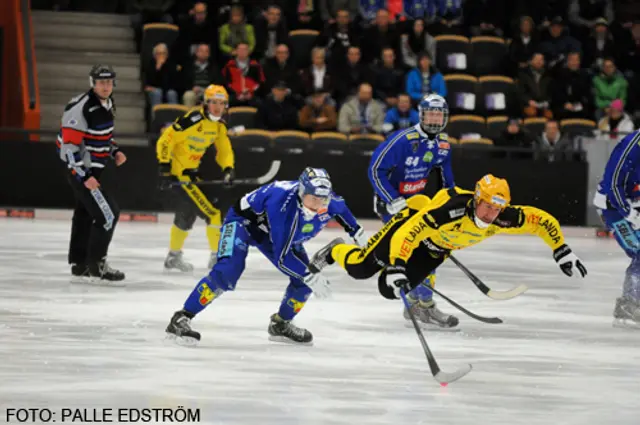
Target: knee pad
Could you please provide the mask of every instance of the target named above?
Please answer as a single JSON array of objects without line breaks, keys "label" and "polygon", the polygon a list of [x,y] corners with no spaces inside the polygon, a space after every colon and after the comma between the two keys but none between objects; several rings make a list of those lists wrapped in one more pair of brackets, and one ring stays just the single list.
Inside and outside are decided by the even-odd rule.
[{"label": "knee pad", "polygon": [[191,230],[196,219],[196,215],[195,212],[179,211],[175,213],[174,221],[174,225],[181,230],[185,231],[189,231]]}]

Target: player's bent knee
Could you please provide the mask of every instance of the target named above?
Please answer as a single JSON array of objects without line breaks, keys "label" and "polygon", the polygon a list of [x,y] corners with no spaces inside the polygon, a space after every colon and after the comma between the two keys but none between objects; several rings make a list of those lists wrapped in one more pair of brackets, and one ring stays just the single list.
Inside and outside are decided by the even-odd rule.
[{"label": "player's bent knee", "polygon": [[179,229],[185,231],[190,231],[192,228],[196,218],[196,216],[194,215],[177,212],[174,218],[174,225]]}]

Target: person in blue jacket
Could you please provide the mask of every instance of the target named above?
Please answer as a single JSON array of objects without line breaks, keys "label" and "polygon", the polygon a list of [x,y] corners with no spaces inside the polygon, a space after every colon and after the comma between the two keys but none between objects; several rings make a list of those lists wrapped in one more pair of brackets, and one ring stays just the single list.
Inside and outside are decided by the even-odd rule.
[{"label": "person in blue jacket", "polygon": [[419,102],[425,94],[436,94],[446,98],[447,92],[445,81],[443,76],[432,64],[432,59],[428,52],[423,52],[418,55],[418,66],[407,73],[406,82],[406,91],[415,103]]},{"label": "person in blue jacket", "polygon": [[411,104],[411,100],[408,94],[403,93],[398,95],[398,102],[397,106],[390,109],[386,113],[383,126],[383,131],[388,132],[395,131],[415,126],[419,121],[419,116],[417,110],[413,109]]},{"label": "person in blue jacket", "polygon": [[602,179],[599,184],[594,200],[594,204],[598,209],[600,216],[607,227],[612,232],[620,246],[631,259],[631,263],[626,270],[623,288],[622,296],[617,298],[613,314],[614,318],[614,325],[640,328],[640,130],[628,135],[618,143],[612,152],[606,165]]},{"label": "person in blue jacket", "polygon": [[249,246],[256,247],[279,270],[290,280],[278,312],[272,315],[268,330],[271,340],[310,344],[313,338],[311,332],[293,325],[291,321],[301,310],[313,291],[317,297],[326,297],[330,294],[329,281],[319,273],[310,273],[308,269],[309,258],[302,244],[313,238],[333,219],[340,223],[358,245],[364,245],[367,241],[363,231],[344,201],[333,192],[330,178],[326,170],[307,167],[297,181],[278,181],[261,187],[245,195],[230,208],[223,224],[218,252],[218,261],[206,277],[201,279],[186,300],[182,310],[175,312],[166,330],[169,336],[179,338],[180,343],[193,344],[200,340],[200,334],[190,328],[190,320],[224,292],[233,291],[244,270]]},{"label": "person in blue jacket", "polygon": [[[373,153],[368,172],[369,179],[374,189],[374,205],[375,211],[385,223],[394,215],[408,207],[406,199],[424,191],[430,172],[436,168],[440,170],[441,188],[451,188],[455,186],[451,162],[451,152],[447,134],[443,133],[448,121],[449,109],[446,100],[439,95],[431,94],[424,97],[419,104],[419,123],[414,126],[391,134]],[[430,287],[435,285],[435,274],[431,274],[424,282],[408,294],[408,300],[415,315],[421,322],[441,328],[455,328],[458,324],[457,317],[443,313],[436,307]],[[403,316],[410,320],[406,309]]]}]

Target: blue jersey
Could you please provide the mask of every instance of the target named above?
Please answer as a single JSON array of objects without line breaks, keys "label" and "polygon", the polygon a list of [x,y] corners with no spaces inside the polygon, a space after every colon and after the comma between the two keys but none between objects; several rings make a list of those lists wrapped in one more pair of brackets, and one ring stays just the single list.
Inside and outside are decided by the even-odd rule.
[{"label": "blue jersey", "polygon": [[298,181],[277,181],[261,187],[243,197],[231,210],[225,221],[240,220],[244,221],[251,233],[255,235],[268,235],[272,244],[272,262],[284,273],[292,277],[301,279],[309,273],[307,269],[308,263],[305,256],[298,254],[303,249],[302,244],[316,236],[328,223],[331,219],[335,219],[352,237],[360,227],[342,197],[332,194],[326,211],[321,211],[308,221],[301,210],[301,202],[298,196]]},{"label": "blue jersey", "polygon": [[623,216],[627,216],[630,211],[629,200],[640,197],[640,192],[637,187],[640,183],[640,130],[626,136],[626,137],[616,145],[611,154],[604,171],[603,177],[598,186],[597,194],[593,203],[599,208],[604,209],[615,209]]},{"label": "blue jersey", "polygon": [[448,188],[455,186],[451,164],[451,151],[447,135],[442,132],[431,139],[418,125],[393,133],[384,143],[380,144],[374,152],[369,166],[368,175],[377,197],[385,203],[389,203],[400,197],[408,198],[423,191],[426,186],[428,175],[434,167],[439,167],[441,171],[443,180],[443,187]]}]

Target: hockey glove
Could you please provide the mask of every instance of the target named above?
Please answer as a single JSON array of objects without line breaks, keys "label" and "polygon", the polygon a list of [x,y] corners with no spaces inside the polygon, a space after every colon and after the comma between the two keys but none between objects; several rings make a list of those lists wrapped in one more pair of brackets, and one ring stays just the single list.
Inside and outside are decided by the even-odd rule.
[{"label": "hockey glove", "polygon": [[630,223],[634,230],[640,230],[640,201],[629,201],[630,207],[630,213],[624,219]]},{"label": "hockey glove", "polygon": [[390,203],[386,205],[387,214],[394,215],[398,213],[404,209],[407,208],[407,203],[406,199],[400,197],[395,199]]},{"label": "hockey glove", "polygon": [[233,184],[235,177],[235,172],[233,168],[229,167],[228,167],[223,171],[224,175],[223,178],[224,184],[226,187],[230,187],[234,185]]},{"label": "hockey glove", "polygon": [[587,274],[587,271],[581,260],[574,254],[569,246],[564,243],[562,246],[553,251],[553,255],[554,259],[557,263],[564,274],[568,276],[574,276],[574,270],[577,270],[580,276],[584,278]]},{"label": "hockey glove", "polygon": [[356,232],[352,235],[352,237],[355,243],[359,246],[364,248],[367,244],[369,239],[365,236],[364,231],[362,227],[359,227]]},{"label": "hockey glove", "polygon": [[186,176],[190,178],[191,182],[197,182],[201,180],[202,180],[200,172],[198,169],[184,169],[182,173],[183,176]]},{"label": "hockey glove", "polygon": [[161,163],[159,167],[159,189],[162,191],[170,189],[172,184],[175,180],[170,171],[171,167],[170,163]]},{"label": "hockey glove", "polygon": [[379,291],[382,296],[388,299],[400,299],[400,290],[403,290],[407,294],[411,289],[410,281],[406,275],[406,266],[398,264],[394,266],[390,265],[386,267],[379,277],[378,284]]},{"label": "hockey glove", "polygon": [[319,273],[312,273],[303,278],[303,282],[310,288],[311,288],[315,296],[319,298],[326,298],[330,297],[331,293],[330,282],[323,276]]}]

